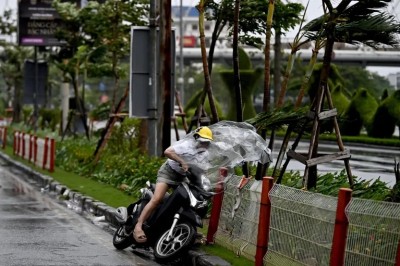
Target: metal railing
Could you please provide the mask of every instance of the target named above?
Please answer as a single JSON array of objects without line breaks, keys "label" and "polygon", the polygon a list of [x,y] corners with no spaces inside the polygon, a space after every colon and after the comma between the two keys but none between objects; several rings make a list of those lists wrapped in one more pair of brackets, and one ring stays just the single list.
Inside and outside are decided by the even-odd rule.
[{"label": "metal railing", "polygon": [[[266,252],[262,262],[267,265],[337,265],[386,265],[394,265],[400,262],[399,254],[400,232],[400,204],[394,203],[353,198],[349,189],[345,191],[349,196],[345,204],[338,204],[340,198],[323,195],[276,184],[272,186],[269,194],[270,206],[263,206],[260,201],[263,181],[250,180],[244,188],[238,189],[242,177],[232,176],[226,184],[219,220],[218,229],[215,235],[215,242],[233,251],[236,255],[255,260],[256,252],[259,247],[257,240],[259,236],[259,216],[260,208],[270,208],[270,213]],[[343,212],[342,218],[338,218],[339,212]]]}]

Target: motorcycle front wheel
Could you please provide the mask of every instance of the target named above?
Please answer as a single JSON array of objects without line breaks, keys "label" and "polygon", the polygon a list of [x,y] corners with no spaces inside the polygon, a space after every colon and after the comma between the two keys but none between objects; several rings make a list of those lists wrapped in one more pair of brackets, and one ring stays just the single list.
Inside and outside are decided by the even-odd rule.
[{"label": "motorcycle front wheel", "polygon": [[116,249],[121,250],[122,250],[132,245],[133,243],[133,237],[132,233],[128,234],[125,231],[125,226],[120,226],[115,232],[113,236],[113,244]]},{"label": "motorcycle front wheel", "polygon": [[196,233],[195,229],[190,223],[183,222],[176,225],[173,231],[172,238],[170,241],[167,241],[169,230],[164,233],[156,242],[154,246],[154,255],[156,260],[163,263],[172,261],[176,259],[181,258],[184,253],[188,251],[191,246],[194,242]]}]

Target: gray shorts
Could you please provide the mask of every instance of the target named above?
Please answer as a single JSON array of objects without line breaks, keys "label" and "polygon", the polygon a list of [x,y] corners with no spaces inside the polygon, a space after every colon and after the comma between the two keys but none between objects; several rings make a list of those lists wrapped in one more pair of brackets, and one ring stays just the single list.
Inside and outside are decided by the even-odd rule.
[{"label": "gray shorts", "polygon": [[186,177],[176,172],[171,168],[167,162],[165,162],[160,168],[157,175],[157,183],[161,182],[170,185],[174,186],[178,185],[186,179]]}]

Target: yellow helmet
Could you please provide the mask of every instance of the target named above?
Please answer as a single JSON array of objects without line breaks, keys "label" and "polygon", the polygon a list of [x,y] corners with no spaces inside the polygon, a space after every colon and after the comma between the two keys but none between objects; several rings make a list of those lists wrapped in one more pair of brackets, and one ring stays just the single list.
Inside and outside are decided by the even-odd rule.
[{"label": "yellow helmet", "polygon": [[202,127],[200,127],[195,130],[194,136],[196,139],[200,137],[200,138],[207,139],[212,141],[213,139],[213,134],[209,127],[204,126]]}]

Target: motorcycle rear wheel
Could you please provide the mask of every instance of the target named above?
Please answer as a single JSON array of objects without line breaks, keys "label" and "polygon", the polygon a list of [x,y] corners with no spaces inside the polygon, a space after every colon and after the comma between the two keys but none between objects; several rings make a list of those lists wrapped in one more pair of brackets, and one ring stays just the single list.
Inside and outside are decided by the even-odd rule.
[{"label": "motorcycle rear wheel", "polygon": [[134,241],[133,242],[133,237],[132,233],[128,234],[126,234],[125,230],[125,226],[120,226],[115,232],[113,236],[113,244],[116,249],[121,250],[122,250],[132,245],[133,245]]},{"label": "motorcycle rear wheel", "polygon": [[195,238],[196,231],[194,227],[189,223],[183,222],[176,225],[173,231],[173,237],[171,241],[166,241],[169,231],[169,230],[164,233],[156,242],[154,246],[154,256],[157,261],[161,263],[171,262],[172,261],[183,257],[182,255],[187,252],[194,242]]}]

